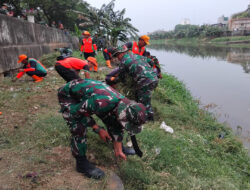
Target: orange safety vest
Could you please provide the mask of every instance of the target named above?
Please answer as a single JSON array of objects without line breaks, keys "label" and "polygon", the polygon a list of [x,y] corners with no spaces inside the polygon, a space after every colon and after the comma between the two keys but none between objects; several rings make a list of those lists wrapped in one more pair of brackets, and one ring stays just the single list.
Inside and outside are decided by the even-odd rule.
[{"label": "orange safety vest", "polygon": [[111,57],[113,55],[109,52],[108,52],[107,48],[105,49],[104,50],[105,54],[106,53]]},{"label": "orange safety vest", "polygon": [[88,62],[86,60],[82,60],[77,58],[71,57],[67,57],[69,58],[66,58],[62,60],[57,61],[57,63],[60,63],[60,65],[66,68],[71,69],[79,70],[83,69],[86,66],[88,66]]},{"label": "orange safety vest", "polygon": [[142,47],[140,52],[139,49],[139,48],[136,41],[134,41],[133,44],[132,48],[132,52],[135,54],[141,55],[142,56],[145,51],[145,47]]},{"label": "orange safety vest", "polygon": [[83,45],[81,47],[81,51],[83,51],[83,48],[85,53],[91,53],[95,51],[93,50],[97,50],[96,44],[92,44],[92,38],[89,37],[89,38],[86,39],[85,37],[83,40]]}]

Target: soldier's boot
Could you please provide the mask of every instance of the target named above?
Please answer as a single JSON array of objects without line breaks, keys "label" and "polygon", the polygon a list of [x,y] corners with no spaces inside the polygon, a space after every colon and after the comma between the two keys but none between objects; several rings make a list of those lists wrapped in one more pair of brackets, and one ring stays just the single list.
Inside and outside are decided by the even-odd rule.
[{"label": "soldier's boot", "polygon": [[110,60],[106,60],[106,64],[108,68],[112,68]]},{"label": "soldier's boot", "polygon": [[124,147],[124,145],[122,145],[122,150],[125,155],[135,155],[136,154],[134,148],[130,147]]},{"label": "soldier's boot", "polygon": [[150,121],[154,121],[154,113],[152,109],[151,110],[147,112],[147,120]]},{"label": "soldier's boot", "polygon": [[43,79],[43,77],[40,77],[36,75],[33,75],[32,77],[34,80],[34,82],[41,82]]},{"label": "soldier's boot", "polygon": [[84,156],[80,156],[76,157],[76,170],[81,173],[82,173],[86,176],[90,178],[99,179],[100,179],[105,176],[105,173],[100,169],[96,167],[88,161],[86,157]]}]

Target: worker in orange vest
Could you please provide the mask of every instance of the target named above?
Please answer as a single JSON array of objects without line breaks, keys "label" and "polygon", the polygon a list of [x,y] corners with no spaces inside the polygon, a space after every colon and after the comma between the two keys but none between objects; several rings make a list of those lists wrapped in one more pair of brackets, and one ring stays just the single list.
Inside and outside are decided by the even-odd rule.
[{"label": "worker in orange vest", "polygon": [[105,61],[106,59],[106,64],[108,68],[112,68],[111,63],[112,55],[111,55],[114,48],[110,47],[111,48],[107,48],[103,50],[103,54]]},{"label": "worker in orange vest", "polygon": [[125,44],[124,45],[135,54],[142,55],[140,56],[145,56],[146,49],[145,46],[151,44],[149,43],[150,37],[146,35],[142,35],[144,36],[140,36],[138,42],[139,43],[135,42],[137,41],[129,42]]},{"label": "worker in orange vest", "polygon": [[23,68],[18,70],[20,71],[19,72],[16,77],[13,81],[14,82],[18,79],[22,77],[25,73],[30,76],[34,79],[34,82],[39,82],[43,80],[43,76],[44,78],[47,74],[47,71],[45,67],[44,67],[42,63],[41,63],[37,60],[33,58],[28,58],[28,56],[24,54],[20,54],[18,58],[18,63],[22,63],[23,64]]},{"label": "worker in orange vest", "polygon": [[98,64],[96,58],[92,57],[88,57],[87,60],[89,64],[89,70],[92,71],[97,72],[98,70]]},{"label": "worker in orange vest", "polygon": [[91,56],[91,57],[95,57],[95,51],[97,51],[97,47],[95,43],[94,45],[92,42],[92,39],[90,33],[87,31],[85,31],[81,34],[85,37],[82,39],[82,43],[80,51],[81,51],[81,56],[83,52],[84,54],[84,58],[86,59]]},{"label": "worker in orange vest", "polygon": [[58,73],[65,81],[69,82],[72,80],[76,79],[80,79],[79,73],[81,69],[83,69],[85,78],[90,78],[89,69],[89,65],[87,61],[72,57],[66,57],[66,58],[59,60],[57,60],[55,67],[55,69]]}]

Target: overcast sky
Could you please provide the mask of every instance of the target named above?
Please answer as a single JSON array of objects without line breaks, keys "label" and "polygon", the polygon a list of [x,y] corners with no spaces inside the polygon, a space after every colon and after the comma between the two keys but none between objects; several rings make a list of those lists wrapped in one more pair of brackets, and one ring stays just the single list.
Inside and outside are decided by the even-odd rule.
[{"label": "overcast sky", "polygon": [[[132,20],[132,24],[140,30],[139,34],[147,34],[145,33],[161,29],[168,30],[172,30],[176,24],[180,24],[186,18],[190,20],[190,24],[195,24],[200,25],[205,23],[208,24],[213,24],[217,22],[218,17],[223,15],[229,17],[233,14],[246,10],[249,4],[250,6],[250,0],[116,0],[115,5],[115,10],[121,10],[126,7],[126,17],[130,17]],[[106,4],[110,2],[110,0],[85,0],[93,7],[100,8],[102,4]]]}]

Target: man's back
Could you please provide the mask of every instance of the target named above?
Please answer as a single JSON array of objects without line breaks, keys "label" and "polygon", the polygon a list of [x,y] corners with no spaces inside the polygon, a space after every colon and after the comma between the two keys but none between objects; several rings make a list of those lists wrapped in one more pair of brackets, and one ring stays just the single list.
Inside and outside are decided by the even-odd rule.
[{"label": "man's back", "polygon": [[87,113],[92,114],[103,114],[103,113],[111,111],[118,103],[121,99],[125,98],[124,96],[114,90],[114,89],[107,85],[99,81],[88,79],[82,80],[84,79],[80,79],[78,80],[74,80],[69,83],[68,83],[63,87],[59,89],[59,99],[61,99],[63,104],[71,104],[71,112],[72,114],[76,114],[73,110],[77,111],[81,108],[85,109]]},{"label": "man's back", "polygon": [[156,73],[154,72],[152,68],[145,60],[145,58],[139,55],[134,54],[130,52],[128,52],[128,53],[124,55],[119,66],[121,73],[128,73],[133,79],[136,83],[138,87],[142,85],[146,85],[156,81],[158,81]]}]

